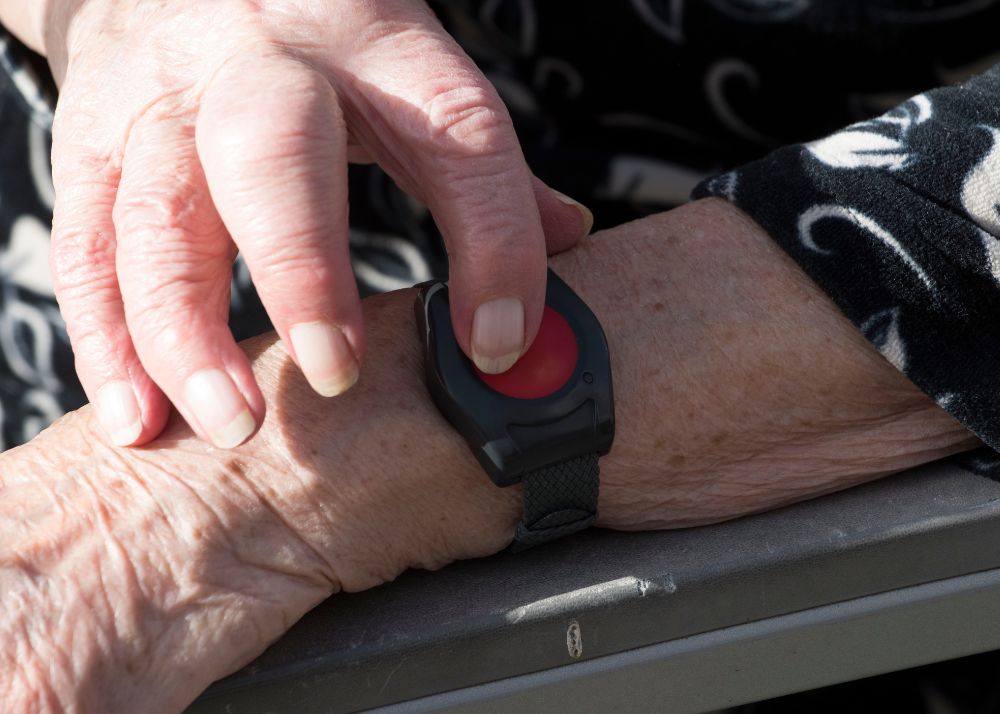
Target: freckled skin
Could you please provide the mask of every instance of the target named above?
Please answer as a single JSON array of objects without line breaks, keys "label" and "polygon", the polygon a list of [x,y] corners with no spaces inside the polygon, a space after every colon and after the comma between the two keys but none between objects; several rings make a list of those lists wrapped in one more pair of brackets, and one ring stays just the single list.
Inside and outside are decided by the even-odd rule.
[{"label": "freckled skin", "polygon": [[[0,456],[0,588],[5,596],[0,621],[0,699],[11,711],[179,711],[211,682],[243,665],[330,593],[364,589],[393,578],[408,567],[437,568],[453,560],[496,553],[509,542],[521,509],[519,488],[493,488],[462,441],[435,410],[424,385],[412,313],[412,290],[365,300],[372,352],[372,364],[352,391],[332,402],[314,394],[274,334],[243,343],[267,401],[269,418],[254,439],[233,453],[206,446],[175,416],[161,439],[141,450],[108,447],[87,408],[67,416],[26,446]],[[730,205],[710,199],[605,232],[553,261],[553,267],[589,304],[607,330],[614,371],[618,434],[612,452],[602,460],[600,525],[626,529],[680,527],[717,521],[827,493],[976,446],[977,441],[884,360],[755,225]],[[649,310],[650,299],[670,309]]]}]

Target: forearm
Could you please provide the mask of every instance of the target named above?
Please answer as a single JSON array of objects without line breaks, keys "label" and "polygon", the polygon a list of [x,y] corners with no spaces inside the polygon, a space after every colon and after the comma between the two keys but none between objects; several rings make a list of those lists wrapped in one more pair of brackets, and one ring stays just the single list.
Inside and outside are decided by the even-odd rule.
[{"label": "forearm", "polygon": [[992,366],[1000,356],[1000,337],[995,316],[1000,308],[1000,172],[996,169],[1000,154],[1000,68],[999,64],[962,85],[939,88],[917,95],[881,116],[852,125],[814,142],[784,147],[695,188],[695,196],[716,195],[729,199],[749,214],[837,304],[839,309],[915,384],[944,407],[991,448],[1000,448],[1000,403],[991,397],[1000,390],[999,373]]},{"label": "forearm", "polygon": [[[612,452],[602,460],[601,525],[618,528],[676,527],[712,522],[780,505],[866,481],[977,446],[979,442],[886,361],[761,229],[723,201],[707,200],[607,231],[552,259],[552,267],[586,300],[605,326],[612,357],[618,433]],[[434,514],[443,498],[457,490],[481,500],[496,494],[460,439],[429,400],[412,313],[413,294],[406,290],[368,301],[373,360],[357,390],[332,404],[300,395],[301,384],[286,370],[284,398],[289,406],[269,405],[272,424],[264,433],[277,437],[267,448],[301,454],[335,448],[360,479],[369,471],[393,472],[400,491],[410,498],[430,491],[427,502],[414,502]],[[496,525],[485,547],[494,550],[509,541],[518,503],[501,518],[482,521]],[[361,482],[351,486],[373,506],[392,494],[373,493]],[[281,346],[275,343],[268,351],[276,363],[285,364]],[[428,523],[424,530],[440,540],[449,538]],[[292,432],[275,428],[274,420],[296,426]],[[296,463],[313,471],[309,459]],[[472,497],[459,510],[472,508]]]},{"label": "forearm", "polygon": [[[217,451],[193,439],[179,420],[153,448],[120,451],[102,446],[87,409],[58,424],[26,448],[3,457],[3,588],[21,608],[0,614],[0,630],[9,643],[0,672],[4,702],[26,702],[39,697],[92,710],[127,709],[141,696],[144,710],[179,708],[206,685],[249,659],[328,593],[374,586],[409,567],[437,567],[455,559],[492,554],[509,542],[519,515],[519,490],[494,488],[457,435],[437,412],[426,391],[409,290],[365,301],[371,354],[357,387],[333,401],[316,396],[273,336],[247,344],[268,405],[268,420],[253,441],[235,451]],[[760,230],[723,202],[707,201],[606,232],[552,261],[555,269],[590,304],[606,328],[612,354],[618,426],[615,449],[602,460],[601,523],[618,528],[673,527],[715,521],[831,491],[971,447],[976,440],[881,358]]]},{"label": "forearm", "polygon": [[609,329],[615,380],[618,432],[615,447],[602,466],[602,525],[626,528],[677,527],[711,522],[790,503],[924,463],[976,445],[978,441],[881,357],[821,292],[756,224],[721,200],[707,200],[630,225],[627,247],[600,236],[582,250],[566,255],[562,269]]}]

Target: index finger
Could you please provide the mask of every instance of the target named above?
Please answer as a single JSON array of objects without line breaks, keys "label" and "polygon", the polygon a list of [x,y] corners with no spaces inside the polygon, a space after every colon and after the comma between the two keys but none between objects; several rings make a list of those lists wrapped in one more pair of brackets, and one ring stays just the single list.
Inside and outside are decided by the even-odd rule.
[{"label": "index finger", "polygon": [[494,88],[430,14],[412,11],[402,23],[397,16],[392,26],[400,41],[377,42],[346,48],[340,70],[343,88],[356,112],[352,126],[382,165],[402,185],[417,186],[441,230],[449,250],[451,310],[457,342],[483,372],[495,373],[507,370],[530,345],[538,329],[544,305],[546,274],[546,242],[533,189],[533,182],[508,113]]}]

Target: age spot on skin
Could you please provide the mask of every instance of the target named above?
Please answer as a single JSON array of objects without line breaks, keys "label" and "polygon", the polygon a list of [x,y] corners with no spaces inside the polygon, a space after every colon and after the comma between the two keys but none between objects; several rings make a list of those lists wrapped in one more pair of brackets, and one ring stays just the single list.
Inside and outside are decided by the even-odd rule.
[{"label": "age spot on skin", "polygon": [[225,485],[231,483],[233,479],[240,480],[244,479],[246,471],[241,459],[237,457],[230,457],[225,463],[219,478],[220,483]]}]

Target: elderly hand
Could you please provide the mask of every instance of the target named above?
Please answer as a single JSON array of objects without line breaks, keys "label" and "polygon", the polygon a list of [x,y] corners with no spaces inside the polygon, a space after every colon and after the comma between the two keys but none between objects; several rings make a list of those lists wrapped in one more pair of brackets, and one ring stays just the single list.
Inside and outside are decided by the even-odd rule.
[{"label": "elderly hand", "polygon": [[198,435],[221,447],[234,447],[255,433],[266,407],[249,362],[227,329],[231,263],[240,249],[275,328],[315,392],[333,396],[353,385],[366,350],[362,313],[348,255],[346,164],[350,158],[375,160],[408,192],[428,204],[447,241],[452,264],[452,314],[460,345],[485,372],[504,372],[531,343],[539,323],[544,300],[546,250],[563,250],[589,231],[591,220],[586,209],[534,179],[524,161],[508,115],[492,87],[420,1],[290,0],[282,3],[221,0],[215,2],[163,3],[134,0],[50,0],[35,44],[45,50],[62,89],[54,128],[53,171],[57,191],[51,259],[56,291],[76,354],[78,375],[112,441],[121,446],[148,442],[164,428],[171,400]]},{"label": "elderly hand", "polygon": [[[267,335],[245,344],[271,411],[257,439],[231,452],[208,447],[176,420],[156,444],[140,449],[113,449],[95,429],[89,407],[58,422],[31,443],[0,456],[0,642],[0,699],[6,711],[179,711],[209,683],[247,662],[330,592],[360,590],[391,579],[408,567],[428,568],[497,551],[509,542],[521,513],[520,487],[494,488],[457,432],[440,416],[427,393],[412,309],[414,293],[405,290],[364,301],[372,339],[372,357],[357,388],[332,405],[315,395],[297,373],[284,344]],[[607,331],[613,363],[618,421],[616,443],[601,465],[600,525],[631,529],[704,524],[809,498],[973,447],[979,442],[884,359],[755,224],[728,203],[712,199],[616,228],[555,259],[556,270],[592,307]]]}]

